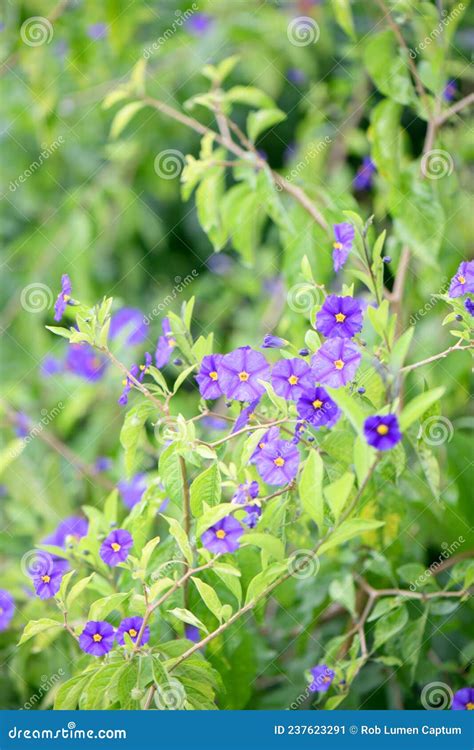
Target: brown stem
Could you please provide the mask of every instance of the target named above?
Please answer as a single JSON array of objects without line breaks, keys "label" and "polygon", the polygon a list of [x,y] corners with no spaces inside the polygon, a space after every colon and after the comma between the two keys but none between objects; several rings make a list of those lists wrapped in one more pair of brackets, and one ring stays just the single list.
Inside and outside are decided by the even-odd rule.
[{"label": "brown stem", "polygon": [[107,356],[109,360],[113,363],[115,367],[119,369],[134,386],[162,412],[164,411],[163,404],[157,399],[153,395],[144,384],[140,382],[115,356],[107,347],[97,346],[96,348]]},{"label": "brown stem", "polygon": [[453,351],[459,351],[472,349],[473,345],[469,344],[465,346],[461,346],[461,339],[459,339],[457,343],[444,351],[438,354],[434,355],[416,363],[402,367],[399,372],[408,372],[430,363],[446,357]]},{"label": "brown stem", "polygon": [[443,124],[455,114],[474,103],[474,91],[456,103],[443,113],[438,116],[437,123],[437,127]]}]

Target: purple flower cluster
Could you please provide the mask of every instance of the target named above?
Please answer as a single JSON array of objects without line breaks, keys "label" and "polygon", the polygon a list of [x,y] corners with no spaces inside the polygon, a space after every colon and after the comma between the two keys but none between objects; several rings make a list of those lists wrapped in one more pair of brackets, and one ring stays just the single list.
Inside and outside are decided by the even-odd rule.
[{"label": "purple flower cluster", "polygon": [[[88,621],[79,637],[79,646],[85,652],[96,657],[100,657],[104,656],[112,650],[115,640],[120,645],[125,645],[125,633],[131,638],[132,642],[136,643],[138,637],[141,631],[143,624],[143,618],[138,616],[124,618],[115,632],[113,625],[106,621]],[[150,640],[150,630],[147,625],[144,629],[140,639],[140,645],[144,645]]]}]

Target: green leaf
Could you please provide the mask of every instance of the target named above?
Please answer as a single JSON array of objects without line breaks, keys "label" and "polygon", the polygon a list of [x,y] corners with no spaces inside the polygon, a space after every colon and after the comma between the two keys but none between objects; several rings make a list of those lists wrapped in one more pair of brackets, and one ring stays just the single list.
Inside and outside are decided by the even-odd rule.
[{"label": "green leaf", "polygon": [[214,616],[221,622],[221,618],[222,604],[218,596],[212,587],[197,577],[192,577],[191,579],[196,587],[204,603]]},{"label": "green leaf", "polygon": [[407,64],[400,56],[398,43],[392,30],[384,30],[377,34],[371,34],[365,48],[364,55],[364,62],[369,74],[377,87],[383,94],[401,104],[406,105],[414,101],[415,95]]},{"label": "green leaf", "polygon": [[219,469],[217,463],[213,463],[205,470],[195,478],[190,487],[190,504],[191,510],[194,516],[200,516],[203,511],[203,502],[208,506],[214,506],[220,504],[221,494],[221,478]]},{"label": "green leaf", "polygon": [[75,710],[82,694],[85,686],[89,679],[89,674],[80,674],[63,683],[59,688],[55,696],[54,710]]},{"label": "green leaf", "polygon": [[344,578],[332,580],[329,587],[329,594],[332,600],[339,603],[347,609],[355,618],[356,614],[356,593],[353,579],[351,574],[347,574]]},{"label": "green leaf", "polygon": [[408,403],[401,413],[400,418],[400,427],[402,431],[404,431],[427,411],[431,405],[440,400],[445,391],[445,387],[439,387],[425,392],[416,397]]},{"label": "green leaf", "polygon": [[160,537],[156,536],[147,542],[143,548],[141,554],[139,566],[146,572],[149,562],[154,551],[157,546],[160,542]]},{"label": "green leaf", "polygon": [[233,87],[226,92],[224,98],[226,102],[243,104],[257,108],[271,109],[275,107],[275,103],[269,96],[259,89],[251,86],[239,86],[241,85]]},{"label": "green leaf", "polygon": [[355,475],[347,471],[344,475],[324,488],[324,494],[336,522],[337,522],[345,506],[352,489],[355,479]]},{"label": "green leaf", "polygon": [[125,417],[124,423],[120,433],[120,441],[125,453],[125,465],[128,478],[132,475],[136,467],[136,454],[138,445],[143,432],[143,428],[145,423],[148,418],[156,413],[156,408],[148,401],[144,401],[128,411]]},{"label": "green leaf", "polygon": [[275,107],[271,109],[265,109],[249,113],[247,120],[247,131],[250,138],[253,142],[256,142],[261,133],[286,119],[285,113]]},{"label": "green leaf", "polygon": [[374,463],[376,455],[376,451],[360,436],[358,436],[355,441],[354,446],[353,460],[359,489],[362,486],[370,470]]},{"label": "green leaf", "polygon": [[66,606],[68,610],[75,601],[87,587],[93,578],[95,574],[94,572],[85,578],[77,582],[71,589],[67,597],[66,602]]},{"label": "green leaf", "polygon": [[194,626],[198,628],[207,634],[209,632],[205,625],[194,614],[188,610],[184,608],[176,608],[167,610],[169,613],[181,621]]},{"label": "green leaf", "polygon": [[348,519],[335,530],[327,541],[322,544],[319,550],[318,554],[323,554],[327,551],[342,544],[350,539],[363,533],[377,529],[384,525],[384,522],[373,520],[367,520],[359,518],[357,519]]},{"label": "green leaf", "polygon": [[337,22],[345,32],[349,36],[353,39],[355,39],[355,32],[353,18],[349,0],[331,0],[334,14]]},{"label": "green leaf", "polygon": [[363,410],[354,395],[352,395],[346,390],[342,388],[337,389],[326,387],[326,389],[331,397],[341,409],[356,431],[361,435],[363,435],[363,424],[366,416]]},{"label": "green leaf", "polygon": [[383,100],[373,109],[371,115],[371,123],[368,133],[369,139],[372,144],[372,157],[377,167],[378,172],[390,183],[398,184],[398,178],[400,170],[401,154],[400,121],[402,108],[393,100]]},{"label": "green leaf", "polygon": [[179,457],[176,451],[176,446],[173,442],[161,453],[159,461],[159,471],[161,480],[170,499],[182,509],[184,505],[184,498],[181,468]]},{"label": "green leaf", "polygon": [[205,531],[226,516],[230,514],[232,510],[236,510],[227,502],[213,507],[206,510],[200,518],[198,519],[196,529],[196,537],[200,537],[203,533]]},{"label": "green leaf", "polygon": [[403,601],[400,597],[384,597],[378,600],[370,615],[367,619],[367,622],[371,622],[376,620],[396,608],[402,605]]},{"label": "green leaf", "polygon": [[241,540],[241,544],[253,544],[257,546],[267,553],[271,557],[278,561],[283,559],[285,554],[285,549],[283,543],[276,537],[270,534],[251,531],[242,535]]},{"label": "green leaf", "polygon": [[129,598],[131,592],[126,592],[124,593],[115,593],[97,600],[91,605],[88,616],[88,620],[104,620],[113,610],[120,609],[121,605]]},{"label": "green leaf", "polygon": [[163,516],[169,525],[169,531],[170,533],[176,541],[185,559],[191,566],[193,562],[193,552],[186,533],[183,528],[177,520],[163,515]]},{"label": "green leaf", "polygon": [[287,563],[274,563],[258,574],[250,581],[247,590],[245,603],[247,604],[255,600],[283,573],[287,570]]},{"label": "green leaf", "polygon": [[382,645],[393,638],[405,626],[408,621],[408,613],[406,608],[403,604],[401,607],[394,610],[385,615],[378,620],[375,627],[373,649],[374,651],[381,647]]},{"label": "green leaf", "polygon": [[114,118],[111,126],[110,135],[112,139],[118,138],[136,113],[142,109],[145,105],[143,102],[137,102],[131,102],[118,111]]},{"label": "green leaf", "polygon": [[410,327],[398,338],[393,347],[390,356],[390,363],[393,369],[397,371],[401,368],[409,351],[415,330],[415,327]]},{"label": "green leaf", "polygon": [[54,628],[62,630],[63,626],[60,622],[47,618],[42,618],[42,619],[31,621],[26,624],[18,644],[21,645],[33,637],[41,633]]},{"label": "green leaf", "polygon": [[309,455],[303,467],[298,486],[299,494],[302,506],[304,510],[317,525],[321,530],[324,520],[324,501],[322,489],[324,470],[324,466],[321,457],[317,451],[310,451]]}]

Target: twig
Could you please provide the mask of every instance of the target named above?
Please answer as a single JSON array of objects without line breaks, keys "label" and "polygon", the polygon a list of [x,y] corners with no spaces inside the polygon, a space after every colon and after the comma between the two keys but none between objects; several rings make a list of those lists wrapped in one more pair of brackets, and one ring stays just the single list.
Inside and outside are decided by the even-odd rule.
[{"label": "twig", "polygon": [[400,372],[408,372],[430,363],[446,357],[453,351],[459,351],[472,349],[474,345],[470,344],[463,346],[461,344],[461,339],[459,339],[457,343],[444,351],[438,354],[432,356],[413,364],[405,366],[400,369]]},{"label": "twig", "polygon": [[472,92],[456,103],[444,112],[440,114],[437,120],[437,125],[438,127],[443,124],[455,114],[474,103],[474,92]]},{"label": "twig", "polygon": [[107,347],[97,346],[95,347],[107,356],[109,360],[113,363],[115,367],[119,369],[134,386],[162,412],[164,411],[164,405],[157,399],[153,395],[146,386],[141,383],[115,356]]}]

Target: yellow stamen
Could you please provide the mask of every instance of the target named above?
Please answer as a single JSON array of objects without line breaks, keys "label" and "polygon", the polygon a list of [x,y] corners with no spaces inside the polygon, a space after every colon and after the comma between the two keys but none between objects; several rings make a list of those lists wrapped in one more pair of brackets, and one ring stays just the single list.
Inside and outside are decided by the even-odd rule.
[{"label": "yellow stamen", "polygon": [[465,284],[466,280],[464,276],[463,275],[459,275],[457,278],[458,282],[462,284]]},{"label": "yellow stamen", "polygon": [[338,249],[336,250],[342,249],[343,246],[342,243],[338,242],[334,242],[333,245],[334,249]]},{"label": "yellow stamen", "polygon": [[469,710],[474,710],[474,702],[468,702],[466,705],[466,709]]},{"label": "yellow stamen", "polygon": [[41,580],[46,583],[49,583],[51,579],[49,575],[43,575],[42,577],[41,575]]},{"label": "yellow stamen", "polygon": [[249,377],[249,375],[247,372],[243,371],[239,373],[238,378],[239,376],[240,381],[244,382],[248,381]]},{"label": "yellow stamen", "polygon": [[134,628],[132,628],[128,631],[130,636],[131,637],[133,638],[136,637],[138,633],[137,632]]},{"label": "yellow stamen", "polygon": [[169,339],[168,340],[168,344],[171,348],[175,346],[176,344],[176,340],[171,338]]},{"label": "yellow stamen", "polygon": [[222,529],[221,529],[216,532],[216,537],[219,539],[224,539],[226,536],[226,532]]},{"label": "yellow stamen", "polygon": [[93,635],[93,640],[96,642],[101,642],[103,636],[97,633]]},{"label": "yellow stamen", "polygon": [[281,457],[276,457],[278,458],[274,459],[274,463],[277,467],[281,467],[285,464],[285,460]]},{"label": "yellow stamen", "polygon": [[291,375],[288,379],[289,384],[292,385],[296,385],[298,382],[299,378],[295,375]]},{"label": "yellow stamen", "polygon": [[122,379],[122,384],[123,386],[127,385],[127,381],[125,378],[123,381]]},{"label": "yellow stamen", "polygon": [[327,683],[331,681],[331,678],[328,676],[326,676],[322,678],[322,681],[323,683]]},{"label": "yellow stamen", "polygon": [[259,443],[258,447],[261,449],[263,449],[265,445],[266,444],[262,442],[260,443]]},{"label": "yellow stamen", "polygon": [[216,371],[212,371],[209,373],[209,377],[214,381],[217,381],[218,379],[218,374]]},{"label": "yellow stamen", "polygon": [[335,313],[335,318],[338,323],[342,323],[345,321],[346,317],[346,315],[342,313],[337,313],[336,315]]},{"label": "yellow stamen", "polygon": [[63,295],[63,299],[66,303],[67,302],[71,299],[70,295],[66,294]]},{"label": "yellow stamen", "polygon": [[316,400],[312,402],[314,409],[319,409],[322,407],[323,403],[321,400],[317,399]]},{"label": "yellow stamen", "polygon": [[386,435],[389,431],[389,427],[383,423],[376,428],[377,433],[383,436],[384,435]]},{"label": "yellow stamen", "polygon": [[139,368],[142,372],[143,371],[146,369],[146,366],[144,365],[140,365]]},{"label": "yellow stamen", "polygon": [[345,364],[345,362],[344,361],[339,359],[339,360],[334,361],[334,366],[335,366],[337,370],[341,370],[344,368]]},{"label": "yellow stamen", "polygon": [[114,552],[116,552],[120,551],[121,547],[121,545],[117,543],[112,543],[111,546]]}]

